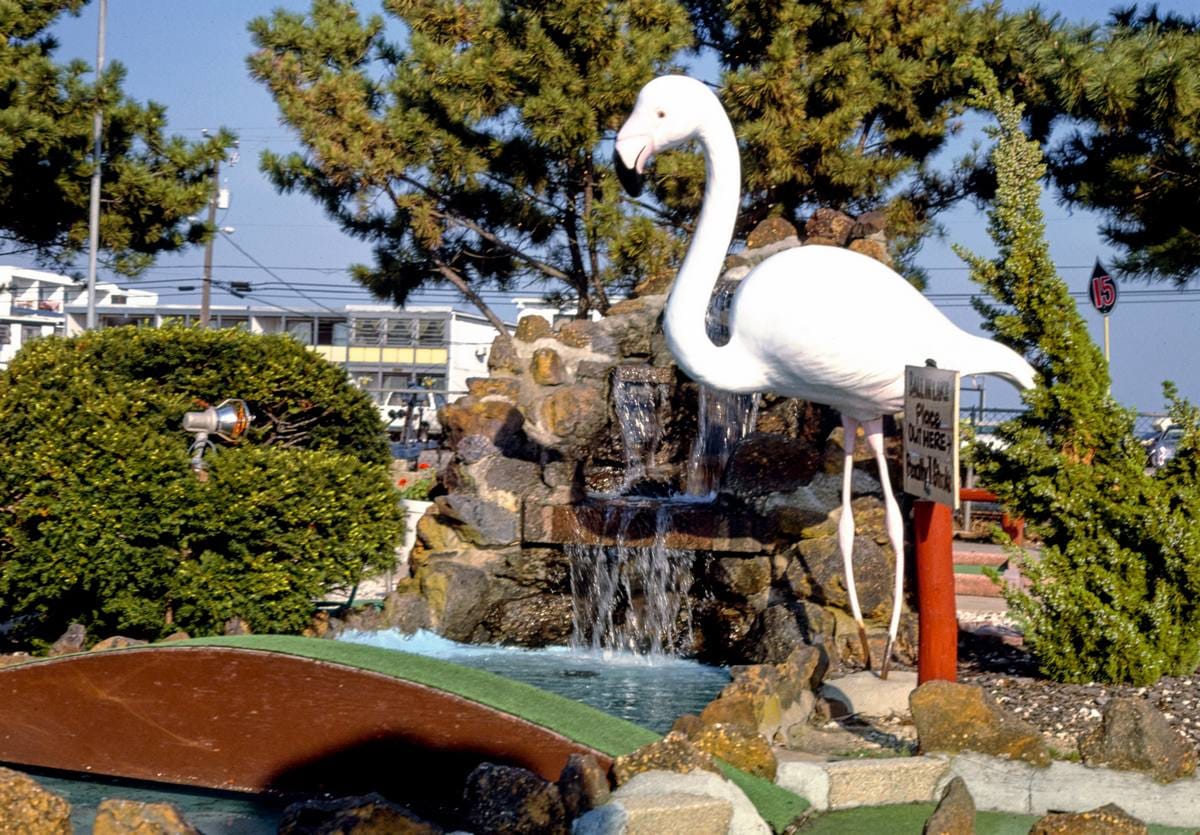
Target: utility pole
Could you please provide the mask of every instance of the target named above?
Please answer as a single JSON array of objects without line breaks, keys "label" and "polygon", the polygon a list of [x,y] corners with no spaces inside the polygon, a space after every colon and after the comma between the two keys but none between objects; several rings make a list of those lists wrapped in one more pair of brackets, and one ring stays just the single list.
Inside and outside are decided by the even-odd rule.
[{"label": "utility pole", "polygon": [[101,82],[104,63],[107,5],[107,0],[100,0],[98,8],[99,17],[96,71],[97,89],[97,99],[93,119],[93,170],[90,188],[89,215],[89,260],[87,280],[87,298],[86,329],[91,330],[97,327],[96,298],[96,281],[99,243],[100,192],[101,178],[103,107]]},{"label": "utility pole", "polygon": [[213,249],[215,238],[218,233],[216,226],[216,219],[220,190],[219,178],[220,160],[215,160],[213,164],[212,187],[208,209],[207,222],[212,234],[206,244],[203,265],[203,276],[201,302],[199,322],[201,328],[208,329],[210,321]]}]

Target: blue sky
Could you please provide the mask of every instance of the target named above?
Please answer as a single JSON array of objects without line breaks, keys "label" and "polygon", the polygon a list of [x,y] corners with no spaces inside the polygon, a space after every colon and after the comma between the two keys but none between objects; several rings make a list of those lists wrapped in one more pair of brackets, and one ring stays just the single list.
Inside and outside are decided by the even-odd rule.
[{"label": "blue sky", "polygon": [[[307,197],[278,195],[258,170],[258,156],[264,149],[287,150],[291,141],[267,92],[248,78],[244,60],[253,47],[245,23],[278,7],[305,11],[308,0],[202,0],[186,4],[147,0],[109,0],[106,57],[127,67],[125,91],[139,100],[154,100],[167,105],[170,132],[198,138],[203,129],[230,128],[240,136],[239,162],[222,168],[222,181],[231,191],[231,206],[220,218],[220,225],[235,227],[230,240],[218,239],[214,249],[214,279],[249,281],[256,287],[253,303],[312,309],[307,296],[332,306],[373,300],[344,277],[346,264],[371,261],[368,246],[344,236]],[[1121,402],[1144,411],[1162,410],[1161,381],[1172,378],[1193,401],[1200,401],[1200,363],[1192,361],[1200,344],[1197,323],[1200,298],[1182,295],[1147,304],[1127,294],[1110,317],[1114,394]],[[1096,217],[1068,211],[1048,198],[1044,206],[1052,256],[1072,291],[1084,291],[1096,257],[1109,262],[1111,252],[1099,240]],[[974,290],[961,261],[948,248],[953,241],[985,254],[990,251],[985,218],[969,206],[943,216],[947,241],[926,243],[919,260],[930,272],[930,294],[966,294]],[[139,282],[160,292],[165,302],[198,302],[198,290],[180,292],[178,286],[198,286],[203,252],[196,250],[163,259]],[[80,58],[92,65],[96,56],[97,4],[93,1],[78,19],[66,18],[54,30],[61,42],[59,59]],[[1039,4],[1074,21],[1095,20],[1109,6],[1083,0],[1053,0]],[[939,300],[939,305],[964,328],[977,329],[977,316],[960,300]],[[987,405],[1006,407],[1018,402],[1003,383],[987,382]],[[1197,0],[1166,0],[1159,9],[1195,14]],[[1080,302],[1097,342],[1102,339],[1101,320],[1084,300]],[[448,304],[453,295],[445,291],[428,300]],[[1034,4],[1008,0],[1010,9]],[[362,2],[359,9],[376,9],[376,2]],[[232,300],[217,293],[217,304]]]}]

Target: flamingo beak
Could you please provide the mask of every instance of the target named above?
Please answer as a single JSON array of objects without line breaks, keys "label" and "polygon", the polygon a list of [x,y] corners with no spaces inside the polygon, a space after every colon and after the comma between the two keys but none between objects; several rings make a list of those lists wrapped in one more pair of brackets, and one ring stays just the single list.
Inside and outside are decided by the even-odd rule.
[{"label": "flamingo beak", "polygon": [[646,163],[655,150],[652,140],[646,134],[635,134],[627,135],[623,129],[618,135],[614,149],[613,163],[620,183],[627,193],[633,197],[639,196],[643,190],[644,180],[643,176]]}]

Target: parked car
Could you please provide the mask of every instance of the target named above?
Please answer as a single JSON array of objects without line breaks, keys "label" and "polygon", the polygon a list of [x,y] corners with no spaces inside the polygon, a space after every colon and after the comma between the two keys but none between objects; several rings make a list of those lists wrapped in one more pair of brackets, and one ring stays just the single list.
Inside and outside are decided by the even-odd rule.
[{"label": "parked car", "polygon": [[387,404],[379,406],[381,414],[386,423],[389,435],[400,437],[394,439],[403,441],[416,440],[422,442],[442,434],[442,429],[438,416],[438,411],[446,402],[446,396],[440,392],[427,391],[404,394],[394,393]]},{"label": "parked car", "polygon": [[1148,453],[1147,466],[1152,470],[1161,467],[1175,456],[1180,441],[1184,433],[1184,427],[1176,425],[1170,425],[1163,429],[1148,445]]}]

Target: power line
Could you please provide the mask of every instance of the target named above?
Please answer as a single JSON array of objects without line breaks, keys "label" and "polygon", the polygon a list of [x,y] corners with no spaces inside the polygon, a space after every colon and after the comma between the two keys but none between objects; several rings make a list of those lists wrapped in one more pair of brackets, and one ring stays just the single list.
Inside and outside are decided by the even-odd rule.
[{"label": "power line", "polygon": [[[286,286],[290,286],[287,281],[282,278],[260,262],[239,245],[230,235],[222,231],[221,233],[234,248],[253,263],[258,266],[278,281]],[[299,290],[295,290],[300,296],[328,311],[332,313],[337,312]]]}]

